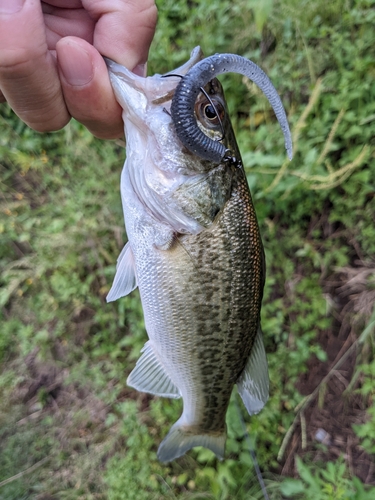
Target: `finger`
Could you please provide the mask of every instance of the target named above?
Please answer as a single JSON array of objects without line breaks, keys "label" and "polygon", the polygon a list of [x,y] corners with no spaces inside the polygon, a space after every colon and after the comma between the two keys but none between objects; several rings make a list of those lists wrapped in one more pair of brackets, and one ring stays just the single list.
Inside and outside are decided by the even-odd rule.
[{"label": "finger", "polygon": [[64,102],[55,61],[52,55],[48,52],[45,35],[45,30],[40,2],[33,0],[0,0],[0,88],[6,100],[19,117],[31,127],[39,131],[49,131],[56,130],[64,126],[70,119]]},{"label": "finger", "polygon": [[44,3],[42,5],[42,9],[44,16],[44,20],[46,27],[46,36],[48,48],[54,50],[58,41],[65,36],[76,36],[85,40],[92,44],[95,25],[95,21],[90,16],[88,12],[80,6],[82,8],[67,8],[66,3],[63,9]]},{"label": "finger", "polygon": [[[121,118],[121,110],[116,101],[109,81],[107,69],[99,53],[83,41],[73,37],[69,37],[60,41],[57,46],[57,54],[65,100],[70,114],[85,125],[96,136],[102,138],[115,138],[123,135],[123,124]],[[154,33],[157,16],[157,12],[154,2],[150,0],[129,1],[125,0],[115,2],[111,1],[83,0],[83,5],[97,22],[94,37],[94,45],[99,52],[121,63],[138,74],[144,76],[149,47]],[[93,73],[90,77],[88,70],[83,61],[83,55],[91,61]]]},{"label": "finger", "polygon": [[110,58],[132,70],[137,68],[137,74],[142,74],[144,66],[147,60],[149,48],[154,34],[157,18],[157,9],[154,0],[118,0],[114,3],[113,0],[82,0],[83,5],[93,18],[97,19],[97,23],[94,35],[94,45],[101,54]]},{"label": "finger", "polygon": [[123,133],[123,125],[121,115],[121,109],[115,99],[109,79],[106,65],[102,57],[94,47],[80,38],[72,37],[65,37],[58,42],[56,48],[60,76],[66,104],[70,114],[76,119],[85,125],[94,135],[103,139],[111,139],[121,137]]}]

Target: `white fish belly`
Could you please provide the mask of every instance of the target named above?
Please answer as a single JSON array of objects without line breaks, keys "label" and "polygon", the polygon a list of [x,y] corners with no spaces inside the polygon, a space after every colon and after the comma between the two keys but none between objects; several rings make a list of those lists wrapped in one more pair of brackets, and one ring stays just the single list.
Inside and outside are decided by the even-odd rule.
[{"label": "white fish belly", "polygon": [[[203,432],[222,432],[225,427],[225,416],[232,389],[247,361],[259,322],[258,312],[252,310],[248,294],[259,289],[259,281],[251,266],[244,265],[238,254],[247,247],[237,240],[238,228],[228,228],[228,222],[233,218],[224,212],[219,223],[197,235],[185,235],[173,241],[169,249],[156,248],[155,241],[162,243],[161,235],[168,239],[168,228],[162,228],[137,202],[128,198],[125,202],[126,224],[129,237],[135,257],[138,283],[144,312],[146,328],[154,351],[170,378],[182,395],[184,404],[182,423]],[[237,224],[245,224],[242,219]]]}]

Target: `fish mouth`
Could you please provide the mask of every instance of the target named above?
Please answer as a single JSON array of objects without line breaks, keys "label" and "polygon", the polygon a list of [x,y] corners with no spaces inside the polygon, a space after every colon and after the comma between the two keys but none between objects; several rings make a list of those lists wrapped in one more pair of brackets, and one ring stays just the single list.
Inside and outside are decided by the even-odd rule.
[{"label": "fish mouth", "polygon": [[115,94],[116,99],[122,107],[131,110],[136,102],[137,113],[145,111],[148,103],[156,105],[170,101],[179,82],[181,77],[185,76],[192,67],[203,58],[203,53],[200,47],[198,46],[192,50],[189,60],[174,70],[163,75],[157,74],[151,77],[142,77],[134,73],[123,66],[108,58],[104,57],[109,73],[110,80]]},{"label": "fish mouth", "polygon": [[204,55],[202,50],[201,50],[200,46],[196,46],[192,51],[190,55],[190,59],[182,65],[174,70],[169,72],[162,76],[164,77],[168,77],[168,75],[176,75],[185,76],[190,69],[198,62],[203,59]]}]

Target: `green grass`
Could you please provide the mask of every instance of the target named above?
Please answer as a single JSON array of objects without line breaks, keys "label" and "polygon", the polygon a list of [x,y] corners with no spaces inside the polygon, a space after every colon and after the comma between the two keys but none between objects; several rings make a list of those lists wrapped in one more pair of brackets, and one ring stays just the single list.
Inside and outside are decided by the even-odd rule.
[{"label": "green grass", "polygon": [[[234,405],[228,411],[227,460],[219,463],[208,450],[198,449],[166,467],[156,461],[156,448],[180,413],[180,402],[149,398],[126,387],[126,379],[146,339],[138,292],[109,305],[104,301],[114,275],[117,256],[126,240],[119,191],[119,178],[124,158],[123,144],[96,140],[76,121],[57,133],[40,135],[28,129],[4,106],[0,111],[0,265],[2,270],[0,296],[0,500],[41,499],[48,494],[55,499],[235,499],[262,498]],[[369,0],[322,2],[288,0],[253,2],[159,0],[159,26],[150,54],[149,72],[164,73],[186,60],[192,48],[200,43],[206,55],[218,52],[237,52],[256,61],[268,73],[283,98],[293,131],[295,156],[291,163],[285,161],[282,135],[265,98],[235,74],[224,77],[223,82],[255,202],[267,258],[267,276],[262,321],[270,368],[271,398],[261,414],[246,421],[272,499],[281,499],[281,492],[300,496],[309,479],[331,499],[350,498],[365,500],[370,494],[344,463],[323,466],[322,474],[310,464],[299,466],[300,482],[282,483],[277,474],[277,454],[294,417],[294,410],[303,399],[294,386],[312,354],[324,361],[326,354],[316,341],[320,332],[329,332],[333,325],[332,305],[328,302],[323,280],[345,267],[374,266],[375,244],[374,194],[375,190],[375,69],[374,2]],[[366,342],[360,373],[363,400],[369,407],[369,422],[356,430],[366,450],[374,454],[373,333]],[[347,321],[353,321],[359,334],[370,321],[372,305],[352,309]],[[369,294],[375,288],[371,273],[363,285]],[[347,497],[329,491],[336,482]],[[24,472],[21,476],[2,486],[2,482]],[[48,461],[27,472],[47,456]]]}]

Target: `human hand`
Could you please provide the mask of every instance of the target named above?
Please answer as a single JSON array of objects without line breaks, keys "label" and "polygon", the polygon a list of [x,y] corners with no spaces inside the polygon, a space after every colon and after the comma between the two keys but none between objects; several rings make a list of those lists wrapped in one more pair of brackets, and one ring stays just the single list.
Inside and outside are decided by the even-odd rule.
[{"label": "human hand", "polygon": [[115,138],[121,136],[123,132],[121,109],[114,98],[103,56],[110,58],[143,76],[149,48],[154,34],[157,16],[155,0],[0,0],[0,102],[6,100],[17,115],[30,127],[41,132],[58,130],[65,126],[72,116],[83,124],[95,135],[101,138]]}]

